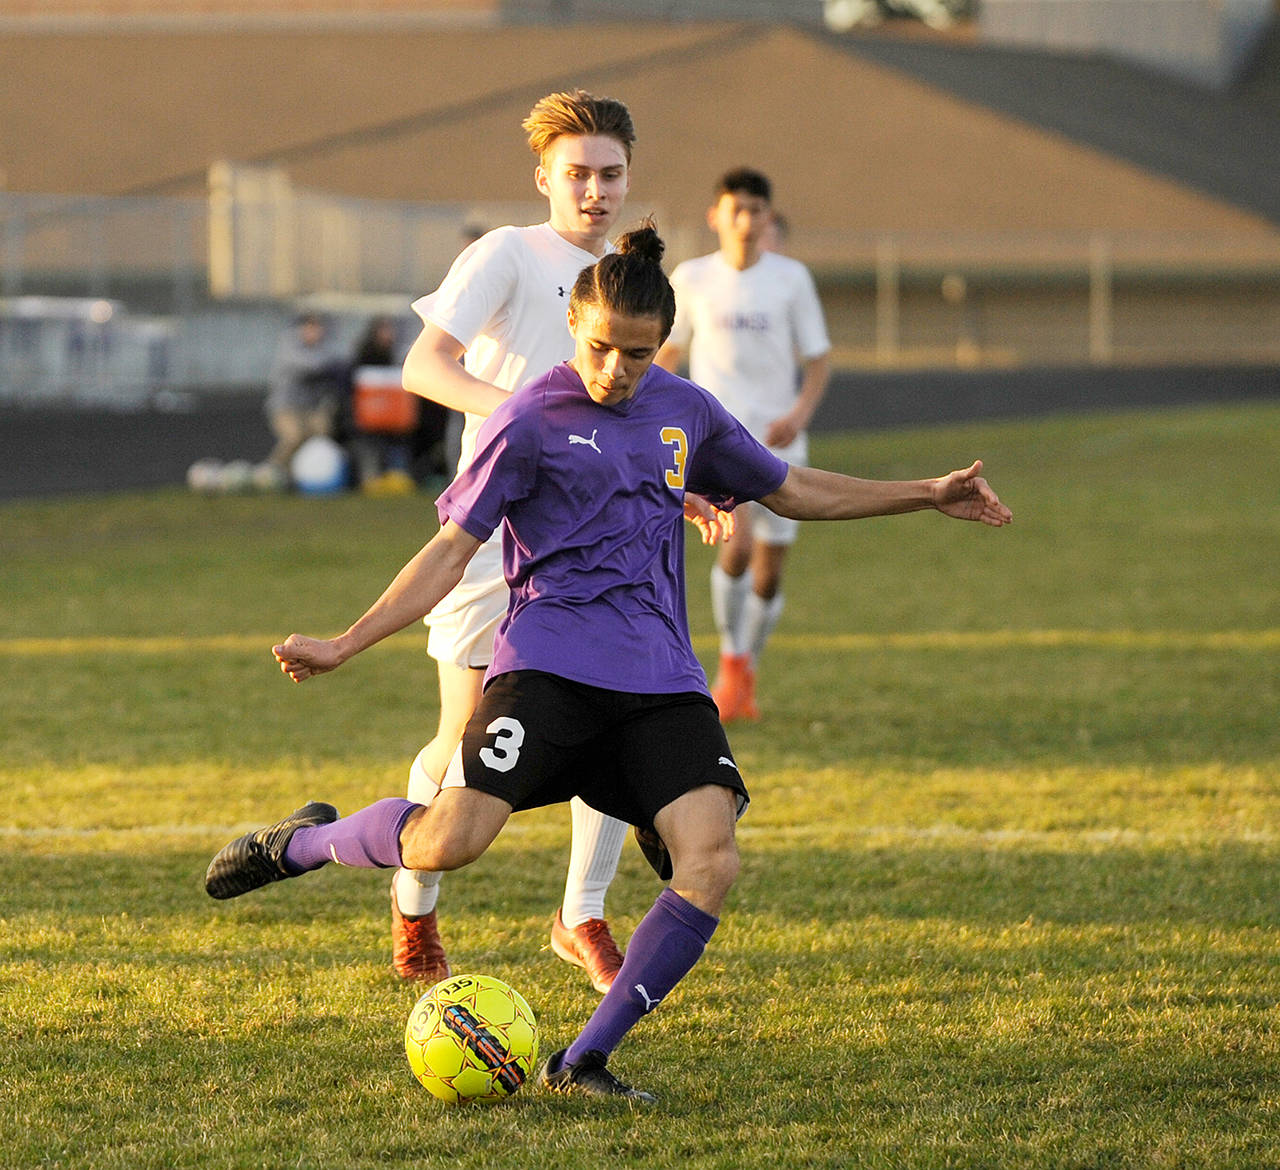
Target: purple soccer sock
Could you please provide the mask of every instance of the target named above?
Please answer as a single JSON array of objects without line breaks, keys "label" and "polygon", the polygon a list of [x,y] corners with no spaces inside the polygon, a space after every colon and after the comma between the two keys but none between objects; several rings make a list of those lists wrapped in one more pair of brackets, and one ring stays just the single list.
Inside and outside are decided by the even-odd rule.
[{"label": "purple soccer sock", "polygon": [[367,868],[395,868],[401,865],[399,835],[409,815],[422,806],[403,798],[386,798],[329,824],[302,827],[296,830],[285,851],[284,860],[285,868],[295,875],[319,868],[332,861],[343,865]]},{"label": "purple soccer sock", "polygon": [[575,1063],[586,1051],[597,1050],[608,1056],[634,1024],[662,1000],[699,959],[720,920],[702,911],[667,887],[637,927],[627,947],[624,962],[612,986],[564,1057],[565,1063]]}]

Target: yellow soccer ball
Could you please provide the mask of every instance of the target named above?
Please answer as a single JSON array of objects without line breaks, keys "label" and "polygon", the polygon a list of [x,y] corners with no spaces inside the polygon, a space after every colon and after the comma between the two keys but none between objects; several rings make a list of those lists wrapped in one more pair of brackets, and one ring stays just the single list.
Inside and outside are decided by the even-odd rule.
[{"label": "yellow soccer ball", "polygon": [[410,1067],[421,1084],[438,1099],[451,1104],[473,1102],[494,1103],[513,1095],[528,1077],[537,1061],[538,1039],[536,1019],[526,1000],[505,982],[489,975],[456,975],[433,986],[418,1001],[410,1015],[405,1031],[405,1046]]}]

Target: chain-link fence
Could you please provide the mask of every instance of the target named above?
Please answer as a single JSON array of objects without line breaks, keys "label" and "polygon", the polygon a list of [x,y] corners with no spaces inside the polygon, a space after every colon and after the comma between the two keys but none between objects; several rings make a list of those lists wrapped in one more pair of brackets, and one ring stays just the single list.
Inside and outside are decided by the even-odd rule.
[{"label": "chain-link fence", "polygon": [[293,190],[278,170],[214,167],[209,198],[96,198],[0,193],[0,399],[12,401],[99,400],[136,401],[162,390],[241,388],[263,384],[276,339],[290,315],[302,306],[321,308],[334,316],[339,336],[355,331],[366,316],[388,312],[404,316],[413,297],[435,286],[472,230],[507,222],[537,222],[546,205],[517,204],[435,205],[349,199]]},{"label": "chain-link fence", "polygon": [[[339,198],[293,190],[277,171],[215,167],[208,198],[73,198],[0,193],[0,400],[13,402],[94,401],[138,403],[160,393],[263,387],[275,343],[290,316],[303,306],[329,312],[339,339],[346,342],[376,313],[408,318],[411,298],[435,287],[473,227],[540,220],[544,204],[429,205]],[[1192,234],[1045,232],[984,234],[823,232],[794,229],[786,246],[816,272],[839,361],[857,367],[1280,362],[1280,235],[1202,236]],[[672,264],[712,245],[703,228],[664,217]]]}]

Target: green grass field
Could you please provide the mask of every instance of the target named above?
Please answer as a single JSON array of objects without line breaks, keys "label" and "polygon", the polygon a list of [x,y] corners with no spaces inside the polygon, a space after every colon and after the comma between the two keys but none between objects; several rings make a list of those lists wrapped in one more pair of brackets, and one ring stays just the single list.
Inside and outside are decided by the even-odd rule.
[{"label": "green grass field", "polygon": [[[294,688],[277,671],[268,646],[291,630],[330,634],[358,615],[435,526],[429,499],[198,498],[179,492],[5,504],[0,510],[0,1036],[0,1167],[145,1167],[1272,1167],[1280,1165],[1280,405],[1258,404],[822,438],[814,461],[877,478],[941,472],[979,455],[1017,521],[1001,532],[922,515],[806,529],[790,563],[787,613],[763,664],[762,722],[730,732],[755,802],[741,829],[743,874],[705,960],[615,1054],[619,1073],[663,1098],[648,1111],[525,1090],[502,1107],[448,1110],[409,1075],[401,1033],[415,996],[388,969],[386,874],[329,870],[219,905],[202,893],[203,868],[227,838],[318,796],[349,809],[402,790],[406,766],[434,725],[434,683],[418,632],[403,633],[328,679]],[[440,917],[455,966],[510,980],[539,1013],[545,1052],[569,1041],[597,998],[545,945],[567,858],[567,812],[523,813],[478,864],[445,880]],[[658,887],[631,844],[609,899],[614,931],[625,941]],[[703,549],[690,549],[691,620],[700,654],[712,660]]]}]

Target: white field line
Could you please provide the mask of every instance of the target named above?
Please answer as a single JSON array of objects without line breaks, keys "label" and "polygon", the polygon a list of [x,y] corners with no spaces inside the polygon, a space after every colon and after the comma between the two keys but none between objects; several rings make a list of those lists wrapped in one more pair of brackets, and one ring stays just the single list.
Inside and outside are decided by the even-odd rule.
[{"label": "white field line", "polygon": [[[1280,648],[1280,627],[1251,630],[1198,631],[1162,630],[1151,631],[1067,629],[966,631],[942,631],[896,634],[796,634],[778,633],[772,637],[770,646],[794,650],[828,652],[863,652],[877,650],[983,650],[999,648],[1057,649],[1072,648],[1131,650],[1230,651],[1268,651]],[[0,638],[0,658],[98,654],[166,655],[197,652],[269,653],[274,640],[266,634],[238,634],[230,635],[135,637],[88,636],[57,638]],[[382,645],[422,653],[424,639],[420,635],[395,637]],[[694,639],[699,649],[714,645],[713,636]]]},{"label": "white field line", "polygon": [[[1096,846],[1124,847],[1146,844],[1194,844],[1223,838],[1240,843],[1265,845],[1280,842],[1280,831],[1249,827],[1220,838],[1216,835],[1183,834],[1108,827],[1079,830],[976,829],[950,824],[927,826],[884,825],[824,826],[780,826],[739,824],[736,835],[741,839],[769,841],[823,841],[835,835],[850,841],[891,840],[906,842],[964,843],[987,846],[1032,845],[1071,842]],[[162,824],[119,827],[36,827],[0,826],[0,841],[31,842],[101,838],[191,838],[228,840],[261,826],[261,822],[236,824]],[[543,824],[530,825],[513,818],[503,829],[500,837],[547,836],[555,831]]]}]

